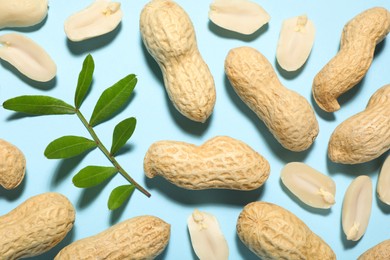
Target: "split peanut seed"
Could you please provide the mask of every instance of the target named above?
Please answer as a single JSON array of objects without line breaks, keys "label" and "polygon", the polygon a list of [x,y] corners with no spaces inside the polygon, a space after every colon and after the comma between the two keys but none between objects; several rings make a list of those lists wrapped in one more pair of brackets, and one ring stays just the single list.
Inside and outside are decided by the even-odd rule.
[{"label": "split peanut seed", "polygon": [[363,176],[356,177],[352,182],[346,191],[343,203],[342,212],[342,224],[343,230],[348,240],[356,241],[360,239],[364,234],[368,225],[371,212],[372,202],[372,183],[371,179],[367,176]]},{"label": "split peanut seed", "polygon": [[281,179],[284,185],[299,199],[306,204],[312,207],[319,208],[330,208],[335,202],[335,198],[336,186],[334,181],[330,177],[323,174],[303,163],[297,162],[293,162],[287,164],[282,170],[281,175]]},{"label": "split peanut seed", "polygon": [[229,255],[229,250],[227,242],[220,228],[218,221],[216,217],[208,213],[195,210],[189,217],[187,221],[189,231],[193,248],[195,252],[199,259],[206,260],[227,260]]}]

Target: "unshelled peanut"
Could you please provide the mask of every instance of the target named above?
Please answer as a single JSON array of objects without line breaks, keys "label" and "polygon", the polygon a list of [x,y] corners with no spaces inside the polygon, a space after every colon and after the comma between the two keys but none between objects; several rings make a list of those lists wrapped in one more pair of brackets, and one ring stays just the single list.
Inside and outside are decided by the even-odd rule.
[{"label": "unshelled peanut", "polygon": [[272,66],[266,58],[259,52],[253,48],[249,47],[239,47],[229,51],[225,61],[225,71],[227,76],[235,91],[245,104],[248,105],[265,124],[280,144],[287,149],[294,151],[302,151],[308,149],[314,141],[318,134],[319,128],[314,112],[311,106],[305,98],[297,93],[284,87],[279,80]]},{"label": "unshelled peanut", "polygon": [[170,236],[170,225],[159,218],[145,215],[132,218],[117,224],[102,232],[96,235],[76,241],[62,249],[55,258],[55,260],[88,259],[110,259],[114,260],[127,259],[135,260],[146,259],[153,259],[163,252],[168,243]]},{"label": "unshelled peanut", "polygon": [[264,260],[271,259],[329,259],[336,259],[336,255],[326,242],[310,230],[309,227],[291,212],[275,204],[260,201],[258,202],[253,202],[245,206],[243,210],[240,214],[237,223],[237,233],[242,242],[253,252],[259,257]]},{"label": "unshelled peanut", "polygon": [[191,120],[199,122],[205,122],[212,112],[216,98],[214,80],[207,65],[201,56],[197,46],[195,32],[190,18],[184,10],[177,4],[170,0],[152,0],[142,9],[140,20],[140,28],[143,41],[147,49],[151,55],[159,65],[163,73],[164,83],[169,97],[178,111]]},{"label": "unshelled peanut", "polygon": [[337,55],[328,62],[314,78],[312,89],[314,99],[320,108],[328,112],[333,112],[339,110],[340,108],[337,98],[360,82],[367,72],[372,62],[376,45],[386,37],[390,30],[390,12],[384,8],[380,7],[374,7],[361,13],[348,22],[344,27],[341,38],[340,50]]},{"label": "unshelled peanut", "polygon": [[225,136],[218,136],[209,140],[200,146],[176,141],[160,141],[153,144],[149,147],[144,159],[144,170],[147,177],[152,178],[159,174],[172,183],[183,188],[196,190],[205,189],[219,189],[252,190],[258,188],[266,181],[269,175],[270,169],[269,162],[246,144],[238,140]]},{"label": "unshelled peanut", "polygon": [[384,162],[382,166],[378,177],[376,191],[379,199],[384,203],[388,205],[390,205],[390,161],[390,155],[388,155]]},{"label": "unshelled peanut", "polygon": [[390,259],[390,239],[382,242],[369,249],[361,255],[359,256],[358,260],[386,260]]},{"label": "unshelled peanut", "polygon": [[367,162],[377,158],[390,149],[390,84],[384,86],[375,92],[370,99],[365,110],[349,118],[336,127],[330,138],[328,149],[328,157],[334,162],[346,164],[354,164]]},{"label": "unshelled peanut", "polygon": [[6,189],[13,189],[17,187],[23,181],[25,174],[26,164],[26,160],[24,155],[21,150],[12,144],[4,140],[0,139],[0,185]]},{"label": "unshelled peanut", "polygon": [[75,220],[75,211],[69,200],[64,196],[58,193],[48,192],[30,198],[11,211],[7,214],[0,217],[0,253],[1,259],[5,259],[10,260],[36,256],[48,251],[63,240],[63,239],[72,228]]}]

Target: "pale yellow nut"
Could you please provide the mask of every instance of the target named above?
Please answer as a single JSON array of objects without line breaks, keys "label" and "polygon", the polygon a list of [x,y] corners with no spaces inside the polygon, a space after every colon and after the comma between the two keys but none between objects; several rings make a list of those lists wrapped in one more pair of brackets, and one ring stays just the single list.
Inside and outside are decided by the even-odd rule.
[{"label": "pale yellow nut", "polygon": [[187,224],[190,235],[192,246],[195,252],[199,259],[206,260],[227,260],[229,256],[229,250],[227,242],[220,228],[217,218],[209,213],[200,211],[195,209],[193,213],[189,216],[187,220]]},{"label": "pale yellow nut", "polygon": [[0,253],[1,259],[5,259],[9,260],[30,257],[39,255],[48,251],[64,239],[68,232],[72,229],[75,219],[75,211],[69,200],[64,196],[58,193],[48,192],[30,198],[11,211],[7,214],[0,217]]},{"label": "pale yellow nut", "polygon": [[346,236],[347,240],[357,241],[363,236],[366,230],[368,225],[371,212],[372,202],[372,183],[371,179],[367,176],[362,175],[354,179],[353,181],[347,189],[344,197],[342,211],[342,224],[343,230]]},{"label": "pale yellow nut", "polygon": [[16,188],[23,180],[25,175],[26,165],[26,160],[24,155],[21,150],[12,144],[4,140],[0,139],[0,185],[6,189],[10,190]]},{"label": "pale yellow nut", "polygon": [[6,61],[16,68],[20,73],[33,80],[40,82],[47,82],[51,80],[56,76],[57,68],[55,63],[46,51],[39,45],[31,39],[21,34],[15,33],[0,35],[0,58]]},{"label": "pale yellow nut", "polygon": [[56,260],[91,259],[110,259],[115,260],[128,259],[132,260],[153,259],[160,255],[167,246],[170,236],[170,225],[157,217],[144,215],[132,218],[117,224],[102,232],[96,235],[79,240],[67,246],[60,251],[54,259]]},{"label": "pale yellow nut", "polygon": [[291,212],[275,204],[260,201],[258,202],[253,202],[245,206],[238,218],[237,225],[237,233],[242,242],[253,252],[259,257],[264,260],[273,259],[298,259],[302,260],[307,259],[336,259],[336,255],[327,243],[309,229],[309,227]]},{"label": "pale yellow nut", "polygon": [[380,173],[378,177],[377,186],[377,190],[378,198],[384,203],[388,205],[390,205],[390,155],[389,155],[384,162],[381,169]]},{"label": "pale yellow nut", "polygon": [[314,43],[315,35],[315,28],[313,23],[306,15],[303,15],[291,18],[290,18],[283,21],[282,27],[280,33],[277,47],[276,56],[278,63],[284,70],[289,71],[295,71],[302,67],[308,58]]},{"label": "pale yellow nut", "polygon": [[347,119],[336,127],[330,138],[328,146],[328,156],[333,162],[347,164],[355,164],[367,162],[377,158],[390,149],[390,85],[385,85],[374,93],[370,99],[365,110]]},{"label": "pale yellow nut", "polygon": [[344,27],[341,38],[340,50],[338,54],[328,62],[314,78],[312,89],[314,99],[320,108],[328,112],[333,112],[339,110],[340,106],[337,100],[338,97],[356,85],[364,76],[368,70],[372,62],[376,45],[386,37],[390,30],[390,12],[384,8],[378,7],[374,7],[361,13],[348,22]]},{"label": "pale yellow nut", "polygon": [[239,47],[229,51],[225,61],[225,72],[231,84],[235,91],[245,104],[262,120],[279,143],[284,147],[292,151],[303,151],[307,149],[311,146],[318,134],[319,128],[313,109],[307,100],[296,92],[288,89],[282,85],[268,60],[259,52],[253,48],[249,47]]},{"label": "pale yellow nut", "polygon": [[268,23],[270,19],[269,15],[261,6],[254,2],[246,0],[215,0],[210,6],[209,14],[209,19],[214,23],[222,28],[243,34],[248,35],[252,34],[264,25]]},{"label": "pale yellow nut", "polygon": [[328,176],[321,173],[307,165],[303,163],[299,162],[291,162],[286,165],[282,170],[280,176],[283,183],[296,197],[306,204],[312,207],[325,209],[330,208],[335,202],[336,183]]},{"label": "pale yellow nut", "polygon": [[44,20],[47,15],[48,11],[48,0],[0,0],[0,28],[11,27],[29,27],[38,24]]},{"label": "pale yellow nut", "polygon": [[106,34],[114,30],[120,23],[124,14],[120,8],[121,4],[118,2],[113,2],[110,0],[96,0],[90,5],[84,9],[72,15],[65,21],[64,25],[64,29],[67,36],[70,40],[76,42],[81,41]]},{"label": "pale yellow nut", "polygon": [[369,249],[361,255],[359,256],[358,260],[386,260],[390,259],[390,239],[382,242]]},{"label": "pale yellow nut", "polygon": [[152,178],[159,174],[172,183],[180,187],[193,190],[208,189],[219,189],[252,190],[258,188],[266,181],[269,175],[270,169],[269,162],[246,144],[238,140],[225,136],[218,136],[209,140],[200,146],[176,141],[160,141],[153,144],[149,147],[144,159],[144,170],[147,177]]},{"label": "pale yellow nut", "polygon": [[188,15],[179,5],[172,1],[168,0],[153,0],[142,9],[140,20],[140,28],[143,41],[148,51],[158,64],[162,71],[164,79],[164,84],[169,97],[173,104],[179,112],[191,120],[199,122],[205,122],[212,112],[215,104],[216,97],[214,80],[207,65],[202,58],[198,50],[195,33],[192,23]]}]

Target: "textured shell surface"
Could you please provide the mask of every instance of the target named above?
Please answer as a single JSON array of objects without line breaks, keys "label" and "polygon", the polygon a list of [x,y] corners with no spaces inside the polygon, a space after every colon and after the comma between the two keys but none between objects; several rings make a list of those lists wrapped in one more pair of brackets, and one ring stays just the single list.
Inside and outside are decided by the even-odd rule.
[{"label": "textured shell surface", "polygon": [[75,209],[68,199],[59,193],[49,192],[31,197],[7,214],[0,217],[0,254],[3,259],[15,259],[36,256],[48,251],[60,242],[72,228],[75,220]]},{"label": "textured shell surface", "polygon": [[174,141],[160,141],[151,145],[146,154],[144,160],[144,169],[147,177],[152,178],[157,175],[161,175],[169,181],[178,186],[183,188],[196,190],[218,188],[223,189],[252,190],[261,186],[267,180],[270,170],[269,162],[246,144],[238,140],[225,136],[218,136],[211,139],[199,146],[182,142]]},{"label": "textured shell surface", "polygon": [[385,260],[390,259],[390,240],[386,240],[382,242],[369,249],[360,256],[359,256],[358,260]]},{"label": "textured shell surface", "polygon": [[140,29],[143,41],[148,51],[158,64],[162,71],[164,80],[164,84],[169,97],[173,104],[179,112],[191,120],[199,122],[204,122],[208,119],[212,112],[216,101],[216,94],[213,77],[207,65],[201,56],[197,46],[196,38],[194,28],[189,16],[177,3],[169,0],[153,0],[147,4],[141,12],[140,25]]},{"label": "textured shell surface", "polygon": [[296,92],[288,89],[281,84],[272,66],[269,62],[260,52],[253,48],[249,47],[239,47],[229,51],[225,61],[225,72],[231,84],[235,91],[242,100],[265,124],[281,145],[287,149],[294,151],[302,151],[308,149],[312,144],[318,135],[319,129],[318,123],[312,107],[306,99]]},{"label": "textured shell surface", "polygon": [[170,225],[157,217],[145,215],[132,218],[119,223],[96,235],[79,240],[62,249],[55,258],[56,260],[67,259],[111,259],[115,260],[126,259],[138,260],[145,259],[153,259],[159,255],[164,250],[168,243],[170,236]]},{"label": "textured shell surface", "polygon": [[347,23],[344,27],[341,38],[340,52],[328,62],[314,78],[312,89],[314,99],[320,108],[328,112],[333,112],[339,110],[340,108],[337,98],[360,82],[367,72],[372,62],[376,45],[385,38],[390,31],[390,12],[384,8],[380,7],[374,7],[359,14]]},{"label": "textured shell surface", "polygon": [[12,189],[17,187],[23,180],[25,175],[26,163],[26,159],[24,155],[21,150],[12,144],[0,138],[0,185],[6,189]]},{"label": "textured shell surface", "polygon": [[328,147],[328,155],[331,160],[338,163],[353,164],[368,162],[378,157],[390,149],[390,85],[385,85],[376,91],[371,97],[365,110],[352,116],[337,126],[331,136]]},{"label": "textured shell surface", "polygon": [[266,202],[252,202],[245,206],[243,210],[240,214],[237,223],[237,233],[242,242],[253,252],[262,259],[336,259],[334,252],[323,240],[311,231],[307,225],[291,212],[277,205]]}]

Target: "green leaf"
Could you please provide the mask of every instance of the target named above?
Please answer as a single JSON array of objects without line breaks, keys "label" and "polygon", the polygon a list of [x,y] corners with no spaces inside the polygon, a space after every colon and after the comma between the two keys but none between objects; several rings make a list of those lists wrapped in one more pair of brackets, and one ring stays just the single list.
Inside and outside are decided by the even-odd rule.
[{"label": "green leaf", "polygon": [[112,86],[104,91],[100,97],[95,107],[91,117],[90,122],[89,122],[91,126],[95,126],[100,123],[112,116],[115,112],[125,104],[130,97],[137,82],[136,76],[134,74],[130,74],[116,83]]},{"label": "green leaf", "polygon": [[118,169],[114,167],[89,166],[88,166],[81,170],[74,176],[72,180],[75,186],[81,188],[87,188],[95,186],[103,182],[118,172]]},{"label": "green leaf", "polygon": [[72,106],[68,104],[61,100],[47,96],[32,95],[30,96],[21,96],[17,97],[7,100],[3,103],[3,107],[6,109],[28,114],[35,115],[49,115],[72,114],[76,114],[76,109]]},{"label": "green leaf", "polygon": [[97,145],[95,141],[83,137],[75,136],[63,136],[51,142],[45,149],[44,154],[48,159],[60,159],[73,157],[83,153],[87,151],[97,147]]},{"label": "green leaf", "polygon": [[81,71],[80,71],[76,90],[75,97],[75,105],[78,109],[80,107],[85,97],[92,82],[93,74],[95,66],[93,58],[90,54],[88,54],[83,63],[83,65]]},{"label": "green leaf", "polygon": [[114,210],[119,208],[125,201],[129,199],[130,195],[131,196],[135,189],[135,186],[130,184],[131,185],[126,185],[120,186],[114,189],[111,193],[109,197],[108,203],[108,207],[110,210]]},{"label": "green leaf", "polygon": [[136,125],[136,119],[133,117],[126,119],[117,124],[114,130],[113,135],[113,139],[111,149],[111,151],[110,151],[112,155],[116,154],[126,143],[131,137],[135,129]]}]

